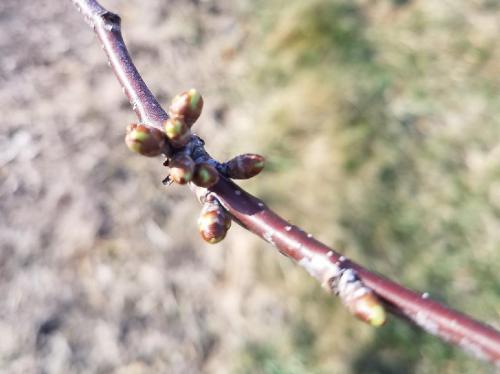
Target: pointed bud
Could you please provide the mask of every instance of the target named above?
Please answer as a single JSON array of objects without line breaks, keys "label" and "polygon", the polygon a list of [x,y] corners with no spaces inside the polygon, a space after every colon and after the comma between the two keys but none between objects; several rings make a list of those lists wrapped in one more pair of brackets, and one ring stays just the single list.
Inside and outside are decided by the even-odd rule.
[{"label": "pointed bud", "polygon": [[174,157],[169,164],[170,170],[170,178],[175,182],[179,184],[183,185],[187,183],[192,180],[194,172],[195,167],[195,163],[189,156],[180,154],[175,156]]},{"label": "pointed bud", "polygon": [[166,148],[166,139],[165,135],[161,130],[141,124],[132,124],[127,127],[127,131],[125,141],[129,149],[133,151],[149,157],[160,155]]},{"label": "pointed bud", "polygon": [[193,178],[193,182],[197,185],[201,187],[208,188],[216,184],[219,179],[219,175],[216,169],[208,163],[203,162],[196,165]]},{"label": "pointed bud", "polygon": [[370,288],[366,287],[355,271],[352,269],[344,269],[334,284],[335,291],[337,292],[342,301],[347,307],[351,313],[361,320],[375,327],[382,326],[386,320],[386,313],[382,304],[376,295]]},{"label": "pointed bud", "polygon": [[236,179],[248,179],[253,177],[258,174],[263,170],[265,162],[265,158],[263,156],[256,154],[243,154],[233,158],[226,163],[227,167],[227,174],[229,178]]},{"label": "pointed bud", "polygon": [[385,310],[380,301],[374,293],[369,289],[365,288],[365,292],[356,297],[349,299],[346,303],[346,305],[352,314],[356,316],[359,319],[375,327],[380,327],[385,323],[386,319],[386,314]]},{"label": "pointed bud", "polygon": [[171,145],[175,148],[181,148],[185,146],[189,141],[191,137],[191,133],[189,128],[185,122],[182,118],[170,118],[164,122],[164,126],[165,132]]},{"label": "pointed bud", "polygon": [[191,90],[182,93],[178,95],[174,98],[170,107],[170,113],[172,117],[178,117],[183,118],[187,125],[191,127],[199,117],[201,113],[203,106],[203,99],[199,92],[195,89],[189,89]]},{"label": "pointed bud", "polygon": [[229,215],[217,200],[214,200],[205,202],[198,220],[198,227],[201,235],[204,240],[211,244],[217,243],[224,239],[231,225],[231,219]]}]

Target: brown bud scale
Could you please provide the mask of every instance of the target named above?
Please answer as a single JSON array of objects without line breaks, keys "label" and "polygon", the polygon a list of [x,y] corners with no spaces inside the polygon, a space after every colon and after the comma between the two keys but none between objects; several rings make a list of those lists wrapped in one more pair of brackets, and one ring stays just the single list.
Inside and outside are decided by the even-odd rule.
[{"label": "brown bud scale", "polygon": [[253,177],[260,173],[263,169],[265,164],[265,159],[263,156],[256,154],[243,154],[233,158],[226,163],[227,167],[227,174],[229,178],[236,179],[248,179]]},{"label": "brown bud scale", "polygon": [[353,269],[344,269],[336,281],[335,288],[339,296],[351,313],[361,320],[375,327],[378,327],[384,324],[386,320],[386,313],[382,304],[378,298],[370,288],[366,287]]},{"label": "brown bud scale", "polygon": [[219,175],[216,169],[208,163],[202,162],[196,165],[193,178],[193,183],[201,187],[208,188],[216,184],[219,179]]},{"label": "brown bud scale", "polygon": [[168,118],[164,123],[165,133],[168,139],[170,144],[175,148],[181,148],[185,146],[189,141],[191,137],[191,133],[189,128],[186,123],[182,118]]},{"label": "brown bud scale", "polygon": [[140,154],[149,157],[159,156],[163,151],[166,151],[167,144],[165,135],[161,130],[141,124],[132,124],[127,127],[127,132],[125,137],[125,141],[129,149]]},{"label": "brown bud scale", "polygon": [[192,126],[200,116],[203,106],[203,98],[196,89],[190,89],[190,90],[183,92],[175,97],[169,109],[171,117],[183,118],[189,128]]},{"label": "brown bud scale", "polygon": [[170,178],[175,182],[179,184],[183,185],[187,183],[192,180],[194,172],[195,167],[195,163],[190,157],[186,155],[181,154],[174,157],[169,164],[170,170]]},{"label": "brown bud scale", "polygon": [[386,319],[385,312],[383,307],[376,295],[371,290],[365,289],[365,292],[360,294],[356,297],[354,297],[346,301],[346,305],[353,314],[359,319],[370,324],[375,327],[381,326],[385,323]]},{"label": "brown bud scale", "polygon": [[224,239],[231,225],[231,219],[229,215],[217,200],[213,200],[205,202],[198,220],[198,226],[200,234],[204,240],[211,244],[217,243]]}]

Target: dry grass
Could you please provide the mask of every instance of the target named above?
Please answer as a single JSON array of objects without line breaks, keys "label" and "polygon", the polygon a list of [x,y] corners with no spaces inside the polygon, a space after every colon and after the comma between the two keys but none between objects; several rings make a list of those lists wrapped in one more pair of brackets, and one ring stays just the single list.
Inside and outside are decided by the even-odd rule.
[{"label": "dry grass", "polygon": [[[209,249],[196,235],[195,220],[199,208],[188,191],[174,187],[166,189],[159,183],[164,175],[160,160],[143,159],[129,153],[123,145],[124,126],[135,119],[94,38],[70,3],[2,1],[0,5],[0,106],[5,110],[0,140],[0,342],[0,372],[179,373],[215,372],[310,373],[491,372],[491,368],[395,320],[379,332],[356,322],[307,275],[235,226],[223,244]],[[419,289],[493,324],[498,323],[500,299],[498,284],[500,188],[498,155],[500,78],[498,30],[500,11],[495,2],[367,1],[315,0],[310,2],[274,0],[270,2],[104,0],[105,4],[122,15],[125,35],[140,71],[164,103],[180,90],[195,86],[205,95],[206,107],[198,128],[213,153],[221,159],[238,152],[261,151],[271,162],[263,176],[244,184],[298,224],[369,267]]]},{"label": "dry grass", "polygon": [[[493,2],[361,1],[317,0],[309,2],[277,0],[257,13],[262,25],[257,37],[261,58],[252,68],[258,89],[255,106],[261,109],[255,136],[274,164],[273,173],[259,184],[259,193],[272,199],[279,210],[353,258],[384,274],[430,294],[498,327],[500,297],[495,264],[499,262],[498,239],[500,229],[497,199],[500,127],[498,99],[500,95],[499,32],[500,8]],[[345,313],[321,294],[306,309],[315,309],[318,315],[305,313],[301,307],[287,309],[293,317],[288,325],[292,331],[295,322],[307,327],[312,338],[302,358],[306,373],[314,368],[322,372],[330,372],[332,356],[337,360],[334,372],[450,372],[488,372],[492,369],[396,321],[377,332],[346,321]],[[279,366],[288,356],[281,340],[260,342],[259,349],[267,349],[269,360]],[[292,299],[303,305],[311,299],[314,285],[295,287]],[[279,289],[291,270],[286,269],[287,276],[268,276]],[[300,346],[288,339],[292,351],[301,351]],[[280,372],[295,372],[283,365]]]}]

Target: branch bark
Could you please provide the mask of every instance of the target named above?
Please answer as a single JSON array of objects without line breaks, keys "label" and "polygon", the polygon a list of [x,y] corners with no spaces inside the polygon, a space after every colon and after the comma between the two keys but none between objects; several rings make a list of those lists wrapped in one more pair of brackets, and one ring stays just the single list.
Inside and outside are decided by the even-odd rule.
[{"label": "branch bark", "polygon": [[108,58],[108,62],[116,76],[122,87],[123,91],[128,98],[132,108],[141,122],[162,130],[162,122],[168,118],[168,116],[156,99],[142,78],[134,64],[129,54],[123,39],[121,31],[121,20],[119,16],[103,8],[97,1],[83,0],[71,0],[82,14],[86,21],[96,34]]},{"label": "branch bark", "polygon": [[[370,271],[350,260],[318,241],[298,227],[292,226],[285,220],[271,210],[261,201],[243,190],[230,180],[221,175],[218,183],[202,194],[213,194],[240,225],[262,238],[275,247],[284,255],[295,261],[323,284],[328,290],[333,291],[331,281],[344,269],[354,269],[367,287],[371,288],[391,312],[419,326],[427,332],[460,347],[475,356],[500,366],[500,332],[491,327],[430,299],[428,295],[415,292]],[[144,82],[133,63],[122,37],[119,16],[106,10],[96,0],[71,0],[81,12],[100,40],[109,60],[111,66],[141,123],[161,129],[162,123],[168,116]],[[200,154],[217,164],[204,150],[200,151],[200,139],[193,137]]]}]

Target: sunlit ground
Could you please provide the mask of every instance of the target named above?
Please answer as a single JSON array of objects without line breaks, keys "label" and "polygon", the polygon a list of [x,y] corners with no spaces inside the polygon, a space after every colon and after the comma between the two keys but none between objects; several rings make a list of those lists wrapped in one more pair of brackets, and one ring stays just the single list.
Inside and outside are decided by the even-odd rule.
[{"label": "sunlit ground", "polygon": [[[123,143],[124,127],[135,119],[94,36],[70,2],[26,2],[3,0],[0,4],[0,104],[3,111],[0,146],[0,372],[13,373],[409,373],[490,373],[494,369],[396,319],[377,331],[353,319],[342,306],[303,271],[235,225],[222,245],[204,245],[195,228],[199,205],[187,189],[160,185],[166,172],[159,159],[146,159],[130,153]],[[262,176],[243,184],[290,220],[360,263],[500,328],[500,283],[496,266],[500,261],[500,58],[500,5],[495,1],[341,1],[333,0],[211,1],[109,0],[102,3],[122,15],[124,36],[144,78],[166,106],[177,92],[196,86],[205,97],[205,109],[196,129],[206,139],[208,150],[221,159],[248,151],[262,152],[270,162]]]}]

